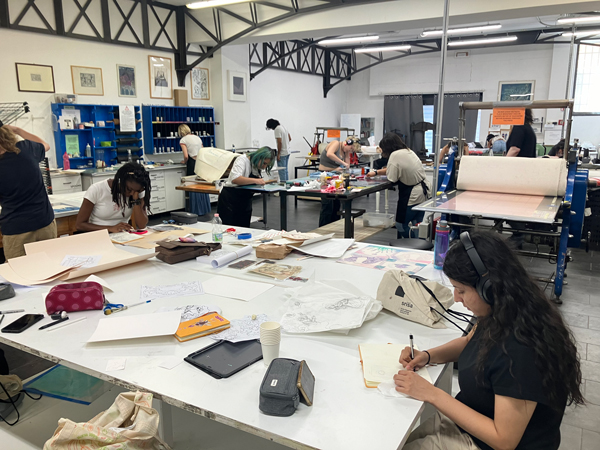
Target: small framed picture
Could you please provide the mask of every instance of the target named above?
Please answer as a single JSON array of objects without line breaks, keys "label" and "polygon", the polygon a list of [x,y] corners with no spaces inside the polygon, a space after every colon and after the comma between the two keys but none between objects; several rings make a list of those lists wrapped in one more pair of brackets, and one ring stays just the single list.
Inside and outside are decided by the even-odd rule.
[{"label": "small framed picture", "polygon": [[78,66],[71,66],[73,88],[74,94],[83,95],[89,95],[102,96],[104,95],[103,86],[102,69],[98,68]]},{"label": "small framed picture", "polygon": [[172,67],[171,58],[160,57],[156,56],[149,56],[150,95],[151,98],[173,99],[171,69]]},{"label": "small framed picture", "polygon": [[245,102],[247,94],[246,93],[247,90],[246,75],[245,73],[241,72],[228,71],[228,79],[229,83],[228,98],[231,101],[236,101]]},{"label": "small framed picture", "polygon": [[510,81],[506,82],[499,82],[498,101],[532,101],[534,98],[535,81]]},{"label": "small framed picture", "polygon": [[191,95],[192,99],[205,100],[210,100],[209,81],[209,70],[202,68],[194,68],[190,70],[191,88]]},{"label": "small framed picture", "polygon": [[137,97],[135,66],[117,64],[118,95],[121,97]]},{"label": "small framed picture", "polygon": [[53,93],[55,92],[55,87],[53,73],[53,67],[46,65],[29,64],[23,63],[15,63],[17,76],[18,90],[22,92],[30,92]]}]

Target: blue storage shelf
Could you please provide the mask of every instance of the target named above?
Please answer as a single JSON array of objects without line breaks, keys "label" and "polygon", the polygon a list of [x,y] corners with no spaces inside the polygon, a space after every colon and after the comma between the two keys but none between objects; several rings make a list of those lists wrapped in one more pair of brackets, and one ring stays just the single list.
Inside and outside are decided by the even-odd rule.
[{"label": "blue storage shelf", "polygon": [[[177,135],[179,125],[187,124],[193,133],[198,135],[202,140],[204,147],[215,146],[215,128],[214,107],[179,107],[142,105],[143,130],[146,154],[181,152]],[[172,131],[176,137],[170,137]],[[204,131],[207,135],[203,136]]]},{"label": "blue storage shelf", "polygon": [[[127,159],[127,149],[132,150],[132,156],[141,157],[143,153],[141,111],[139,106],[135,106],[136,126],[136,132],[121,133],[119,125],[114,123],[119,115],[119,105],[69,104],[52,103],[51,109],[56,121],[56,128],[54,134],[57,161],[58,167],[63,168],[63,156],[66,150],[65,136],[71,133],[79,134],[79,157],[71,157],[70,160],[89,160],[93,161],[102,160],[107,167]],[[92,122],[96,124],[100,121],[105,122],[105,126],[98,126],[82,129],[60,129],[60,123],[58,119],[63,115],[63,111],[79,110],[81,122]],[[116,140],[122,138],[138,138],[137,142],[125,146],[119,151]],[[86,157],[84,151],[88,143],[92,150],[92,157]],[[110,141],[113,145],[106,147],[99,146],[100,141]]]}]

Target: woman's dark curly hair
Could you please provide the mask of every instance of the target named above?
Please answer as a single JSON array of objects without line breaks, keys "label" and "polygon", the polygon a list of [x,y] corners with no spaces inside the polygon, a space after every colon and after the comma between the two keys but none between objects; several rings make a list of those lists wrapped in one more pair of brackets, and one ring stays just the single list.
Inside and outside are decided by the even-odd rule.
[{"label": "woman's dark curly hair", "polygon": [[[470,233],[471,240],[481,259],[490,273],[490,280],[492,285],[493,303],[490,315],[479,318],[478,329],[480,344],[476,367],[478,383],[483,380],[484,365],[492,348],[500,344],[504,353],[508,355],[505,346],[506,339],[513,333],[519,343],[532,349],[536,355],[535,364],[542,377],[544,391],[552,406],[561,409],[565,401],[569,404],[584,404],[584,398],[580,389],[582,376],[578,354],[573,335],[566,325],[556,306],[548,300],[539,286],[528,274],[516,256],[497,233],[475,231]],[[461,241],[457,238],[451,246],[445,258],[443,272],[451,279],[460,283],[474,287],[479,277]]]},{"label": "woman's dark curly hair", "polygon": [[144,192],[144,206],[147,211],[150,211],[151,184],[149,175],[146,169],[141,164],[126,163],[117,172],[113,180],[111,191],[112,195],[112,199],[121,209],[125,209],[125,207],[132,207],[132,198],[126,196],[127,188],[126,182],[131,181],[141,185]]}]

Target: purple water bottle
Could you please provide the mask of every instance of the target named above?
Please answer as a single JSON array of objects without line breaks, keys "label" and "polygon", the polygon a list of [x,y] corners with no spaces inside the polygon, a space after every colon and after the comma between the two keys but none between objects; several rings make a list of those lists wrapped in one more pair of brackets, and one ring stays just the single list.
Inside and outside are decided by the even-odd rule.
[{"label": "purple water bottle", "polygon": [[448,250],[449,244],[449,238],[450,228],[446,220],[440,220],[436,229],[436,233],[434,251],[434,269],[442,269],[445,257]]}]

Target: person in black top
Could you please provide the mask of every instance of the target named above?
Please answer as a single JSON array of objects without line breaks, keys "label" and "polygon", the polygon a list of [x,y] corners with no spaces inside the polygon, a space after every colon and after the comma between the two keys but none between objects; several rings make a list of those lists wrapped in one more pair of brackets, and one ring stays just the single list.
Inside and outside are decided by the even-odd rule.
[{"label": "person in black top", "polygon": [[[444,262],[443,270],[453,284],[455,301],[461,303],[477,317],[478,323],[469,334],[427,351],[415,351],[413,360],[408,347],[401,352],[400,363],[407,369],[399,371],[394,380],[398,391],[435,406],[438,411],[433,418],[425,422],[411,434],[404,449],[492,449],[555,450],[560,447],[560,425],[567,404],[585,404],[580,387],[582,376],[577,349],[572,336],[555,305],[547,299],[537,283],[530,277],[518,259],[498,234],[486,232],[465,233],[451,245]],[[460,393],[454,398],[428,382],[413,371],[431,363],[443,363],[458,361]]]},{"label": "person in black top", "polygon": [[511,157],[524,157],[535,158],[537,155],[536,146],[537,142],[536,135],[531,126],[533,122],[533,117],[531,109],[525,109],[525,121],[524,125],[517,125],[513,127],[506,144],[508,151],[506,156]]},{"label": "person in black top", "polygon": [[[562,158],[564,154],[563,151],[564,151],[565,143],[565,139],[561,139],[558,143],[554,145],[548,153],[547,156],[552,157]],[[568,146],[569,150],[573,147],[570,145]]]},{"label": "person in black top", "polygon": [[3,243],[5,258],[9,259],[25,255],[24,244],[49,239],[57,238],[57,230],[54,218],[54,213],[45,188],[39,164],[44,158],[50,146],[40,138],[17,127],[9,125],[3,125],[0,121],[0,205],[2,209],[0,213],[0,231],[3,236]]}]

